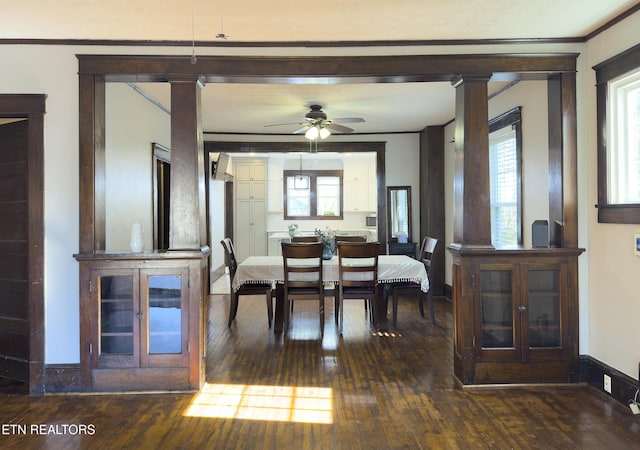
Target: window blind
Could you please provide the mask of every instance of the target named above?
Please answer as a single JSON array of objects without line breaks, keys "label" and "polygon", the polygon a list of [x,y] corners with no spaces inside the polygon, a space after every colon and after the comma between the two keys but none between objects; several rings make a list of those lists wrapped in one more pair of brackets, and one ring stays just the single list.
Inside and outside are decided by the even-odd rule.
[{"label": "window blind", "polygon": [[499,248],[518,246],[518,177],[516,137],[516,131],[511,127],[506,127],[489,135],[490,157],[491,231],[492,235],[492,243],[494,247]]}]

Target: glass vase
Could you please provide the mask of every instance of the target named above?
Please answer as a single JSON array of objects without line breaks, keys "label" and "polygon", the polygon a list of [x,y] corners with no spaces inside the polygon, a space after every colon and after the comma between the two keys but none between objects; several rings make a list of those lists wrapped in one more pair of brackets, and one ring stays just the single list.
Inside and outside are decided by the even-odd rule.
[{"label": "glass vase", "polygon": [[324,243],[323,254],[323,259],[326,260],[330,260],[333,256],[333,247],[332,243],[328,242],[330,243]]}]

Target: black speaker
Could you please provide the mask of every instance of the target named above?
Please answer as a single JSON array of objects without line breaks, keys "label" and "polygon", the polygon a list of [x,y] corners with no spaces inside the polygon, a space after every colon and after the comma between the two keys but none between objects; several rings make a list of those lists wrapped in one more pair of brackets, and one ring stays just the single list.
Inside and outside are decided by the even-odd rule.
[{"label": "black speaker", "polygon": [[548,220],[535,220],[532,225],[532,247],[546,248],[549,247],[549,237]]}]

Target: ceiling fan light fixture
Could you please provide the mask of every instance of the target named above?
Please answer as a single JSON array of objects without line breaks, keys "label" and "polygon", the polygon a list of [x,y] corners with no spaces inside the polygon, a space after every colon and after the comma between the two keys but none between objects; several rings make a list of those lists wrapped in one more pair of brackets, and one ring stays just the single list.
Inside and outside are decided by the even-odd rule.
[{"label": "ceiling fan light fixture", "polygon": [[321,139],[324,139],[331,135],[330,129],[323,127],[319,129],[319,135]]},{"label": "ceiling fan light fixture", "polygon": [[306,139],[313,140],[317,139],[320,133],[317,127],[316,126],[312,126],[306,131],[305,136]]}]

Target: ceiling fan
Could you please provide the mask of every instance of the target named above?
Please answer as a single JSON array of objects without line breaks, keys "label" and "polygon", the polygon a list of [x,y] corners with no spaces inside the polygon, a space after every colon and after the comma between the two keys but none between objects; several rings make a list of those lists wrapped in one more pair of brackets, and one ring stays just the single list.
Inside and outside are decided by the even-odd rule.
[{"label": "ceiling fan", "polygon": [[307,139],[314,140],[318,138],[324,139],[330,135],[332,131],[343,133],[350,133],[355,130],[339,123],[360,123],[366,121],[362,118],[357,117],[345,118],[328,119],[326,113],[322,111],[322,105],[315,105],[310,105],[310,111],[305,114],[303,122],[282,123],[278,124],[265,125],[265,127],[292,125],[302,125],[292,133],[297,134],[304,133]]}]

